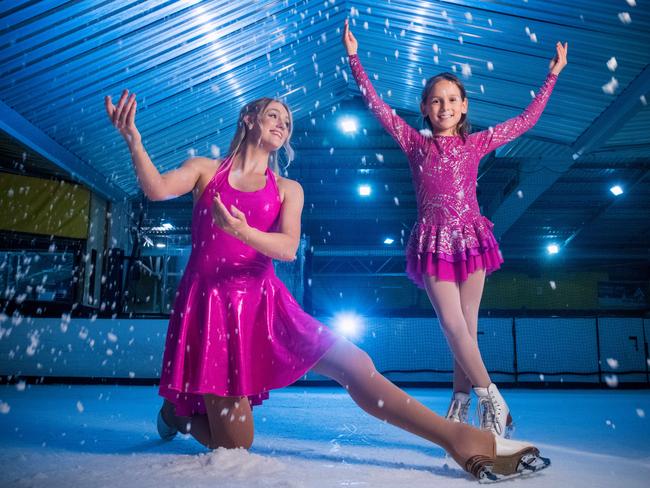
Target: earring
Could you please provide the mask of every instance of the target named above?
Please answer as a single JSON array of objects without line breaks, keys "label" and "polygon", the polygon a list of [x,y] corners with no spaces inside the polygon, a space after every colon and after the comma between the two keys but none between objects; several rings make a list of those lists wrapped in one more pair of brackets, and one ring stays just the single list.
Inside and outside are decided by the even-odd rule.
[{"label": "earring", "polygon": [[253,124],[249,123],[247,126],[249,131],[250,130],[253,128]]}]

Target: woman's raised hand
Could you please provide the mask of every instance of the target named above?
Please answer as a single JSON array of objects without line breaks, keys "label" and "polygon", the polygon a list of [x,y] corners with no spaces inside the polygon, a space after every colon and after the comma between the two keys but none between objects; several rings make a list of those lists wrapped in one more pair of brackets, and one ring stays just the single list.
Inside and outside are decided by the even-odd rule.
[{"label": "woman's raised hand", "polygon": [[556,54],[549,64],[550,72],[558,76],[562,70],[567,64],[568,42],[563,43],[557,41],[556,46]]},{"label": "woman's raised hand", "polygon": [[357,54],[358,47],[358,43],[355,37],[352,33],[349,28],[349,23],[347,19],[345,21],[343,34],[342,41],[348,55],[349,56]]},{"label": "woman's raised hand", "polygon": [[105,97],[105,106],[107,114],[113,124],[124,138],[128,144],[136,143],[141,140],[140,134],[135,125],[135,117],[137,105],[135,92],[129,96],[128,90],[124,90],[116,106],[112,103],[112,99],[109,95]]}]

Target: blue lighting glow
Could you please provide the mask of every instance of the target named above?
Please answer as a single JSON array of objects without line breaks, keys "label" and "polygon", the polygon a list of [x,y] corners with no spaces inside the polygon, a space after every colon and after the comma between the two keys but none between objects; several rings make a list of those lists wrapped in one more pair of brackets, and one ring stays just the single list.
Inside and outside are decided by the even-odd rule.
[{"label": "blue lighting glow", "polygon": [[394,243],[394,239],[388,237],[383,240],[384,244],[389,245]]},{"label": "blue lighting glow", "polygon": [[334,316],[333,321],[334,326],[344,337],[353,338],[358,337],[362,330],[363,326],[363,321],[361,317],[354,313],[348,312],[342,312]]},{"label": "blue lighting glow", "polygon": [[548,254],[553,255],[559,253],[559,246],[556,244],[554,243],[547,246],[547,250]]}]

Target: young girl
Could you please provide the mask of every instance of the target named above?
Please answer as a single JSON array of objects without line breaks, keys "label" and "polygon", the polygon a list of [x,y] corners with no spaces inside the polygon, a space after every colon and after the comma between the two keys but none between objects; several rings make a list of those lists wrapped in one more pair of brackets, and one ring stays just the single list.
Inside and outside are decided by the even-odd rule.
[{"label": "young girl", "polygon": [[268,165],[277,169],[277,151],[284,146],[290,159],[292,153],[289,144],[292,127],[291,113],[285,103],[267,98],[256,100],[242,108],[228,156],[222,162],[200,157],[189,159],[178,169],[161,175],[148,157],[135,124],[136,98],[124,91],[116,107],[108,96],[105,101],[107,113],[129,146],[139,184],[150,200],[164,200],[193,191],[192,252],[178,291],[169,322],[159,394],[166,398],[158,416],[158,430],[163,439],[172,439],[178,431],[190,434],[208,448],[249,448],[253,440],[253,419],[251,405],[261,403],[271,389],[287,386],[311,370],[331,378],[343,385],[357,404],[372,415],[442,446],[462,467],[481,480],[492,481],[546,468],[549,464],[531,444],[504,440],[488,432],[442,419],[380,375],[367,354],[305,313],[274,273],[272,259],[293,260],[299,243],[303,193],[299,183],[279,176]]},{"label": "young girl", "polygon": [[485,131],[469,134],[467,117],[468,103],[464,86],[452,73],[443,73],[428,79],[422,93],[420,110],[433,135],[429,138],[407,125],[376,93],[357,56],[358,44],[345,20],[343,43],[348,54],[352,73],[370,109],[407,155],[417,195],[418,217],[407,246],[407,275],[420,287],[425,289],[435,310],[454,356],[453,394],[446,418],[455,422],[468,423],[469,395],[472,385],[479,400],[478,408],[480,427],[505,437],[512,426],[510,412],[503,398],[491,380],[483,362],[477,343],[478,311],[486,275],[499,268],[503,261],[492,231],[493,224],[480,214],[475,191],[479,161],[483,156],[527,131],[536,123],[544,108],[559,74],[566,64],[567,44],[556,43],[556,56],[551,63],[551,70],[535,98],[522,114]]}]

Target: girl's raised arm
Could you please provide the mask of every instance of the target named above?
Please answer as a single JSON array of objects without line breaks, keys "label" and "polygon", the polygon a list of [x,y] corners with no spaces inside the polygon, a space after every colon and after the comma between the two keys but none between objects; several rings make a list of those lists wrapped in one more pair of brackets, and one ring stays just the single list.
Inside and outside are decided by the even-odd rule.
[{"label": "girl's raised arm", "polygon": [[556,45],[556,55],[549,65],[550,69],[548,76],[542,86],[526,109],[519,115],[499,124],[487,130],[471,134],[469,139],[474,142],[481,155],[486,154],[518,137],[533,127],[537,122],[546,106],[555,85],[558,76],[567,63],[568,43],[562,45],[559,41]]},{"label": "girl's raised arm", "polygon": [[409,156],[418,148],[421,146],[423,137],[418,131],[408,125],[403,119],[396,115],[391,107],[381,99],[381,98],[376,92],[362,66],[357,53],[358,42],[350,30],[347,19],[344,26],[343,43],[348,55],[352,74],[356,81],[360,89],[362,95],[367,105],[382,125],[396,141],[405,153]]}]

